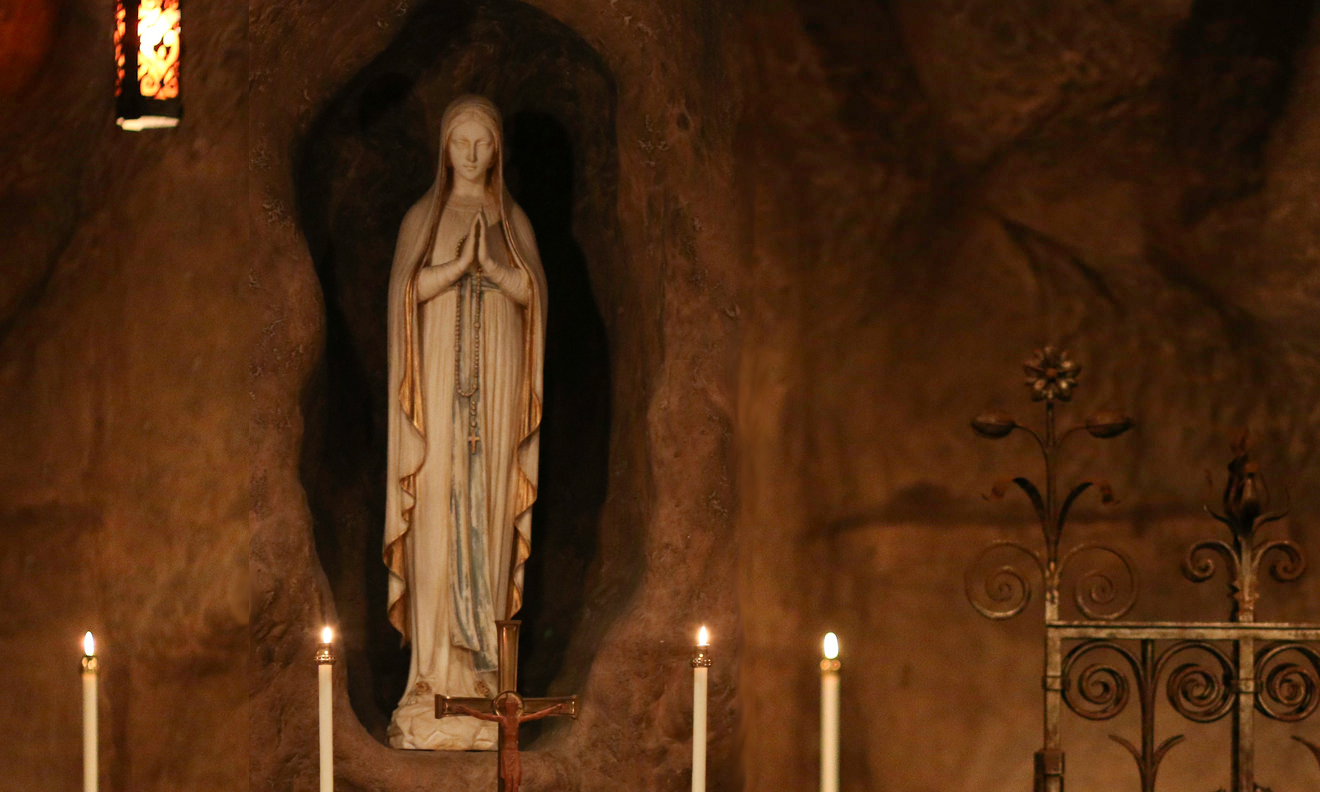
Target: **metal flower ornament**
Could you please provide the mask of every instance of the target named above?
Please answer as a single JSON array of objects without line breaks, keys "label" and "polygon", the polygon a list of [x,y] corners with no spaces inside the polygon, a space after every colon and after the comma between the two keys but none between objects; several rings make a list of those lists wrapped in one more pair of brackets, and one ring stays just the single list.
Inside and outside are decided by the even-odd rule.
[{"label": "metal flower ornament", "polygon": [[1298,579],[1306,570],[1305,558],[1299,546],[1290,539],[1263,539],[1258,536],[1260,529],[1287,516],[1289,512],[1285,491],[1285,505],[1274,510],[1268,486],[1258,464],[1250,458],[1248,434],[1244,431],[1232,444],[1233,457],[1228,466],[1229,474],[1222,497],[1222,512],[1206,506],[1206,512],[1230,528],[1233,543],[1217,539],[1203,540],[1192,546],[1183,563],[1184,576],[1195,582],[1207,581],[1217,572],[1214,555],[1218,554],[1228,567],[1235,619],[1249,622],[1254,620],[1258,593],[1258,580],[1261,564],[1266,556],[1275,555],[1275,559],[1269,567],[1270,576],[1280,582],[1290,582]]},{"label": "metal flower ornament", "polygon": [[[1069,511],[1083,493],[1095,486],[1104,504],[1117,503],[1111,486],[1102,480],[1084,480],[1073,485],[1062,499],[1058,498],[1056,469],[1060,449],[1069,436],[1083,432],[1101,440],[1116,437],[1134,427],[1134,420],[1119,412],[1099,411],[1061,432],[1056,429],[1055,404],[1070,401],[1083,368],[1054,346],[1045,346],[1024,363],[1025,384],[1033,401],[1044,402],[1045,410],[1043,432],[1039,432],[1002,411],[987,411],[970,422],[976,434],[989,439],[1001,439],[1019,430],[1034,438],[1044,460],[1044,491],[1023,475],[995,483],[987,499],[1001,499],[1014,484],[1031,500],[1046,544],[1043,555],[1013,541],[993,543],[981,556],[982,561],[1006,551],[1024,554],[1034,561],[1042,577],[1047,619],[1058,618],[1058,596],[1062,573],[1073,559],[1085,553],[1102,553],[1116,559],[1123,568],[1126,586],[1121,586],[1114,576],[1096,568],[1081,576],[1073,599],[1079,610],[1089,618],[1112,619],[1125,614],[1136,600],[1137,574],[1128,556],[1112,548],[1089,544],[1078,545],[1060,557],[1060,542]],[[993,568],[988,576],[980,579],[977,572],[985,567],[976,563],[969,569],[966,582],[968,598],[982,615],[996,619],[1010,618],[1021,612],[1031,600],[1032,587],[1025,574],[1016,565],[1005,563]],[[984,582],[984,596],[978,596],[978,581]],[[1127,589],[1120,598],[1119,588]]]},{"label": "metal flower ornament", "polygon": [[1073,390],[1077,385],[1077,378],[1081,371],[1081,367],[1069,359],[1067,353],[1052,346],[1047,346],[1035,352],[1033,358],[1023,365],[1027,375],[1026,385],[1031,389],[1032,399],[1036,401],[1069,401]]}]

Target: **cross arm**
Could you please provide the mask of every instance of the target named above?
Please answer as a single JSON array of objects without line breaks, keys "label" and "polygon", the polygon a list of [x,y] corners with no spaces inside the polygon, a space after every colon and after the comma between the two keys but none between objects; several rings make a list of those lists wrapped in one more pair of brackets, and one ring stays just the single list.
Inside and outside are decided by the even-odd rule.
[{"label": "cross arm", "polygon": [[493,699],[474,697],[450,697],[438,693],[435,698],[435,715],[437,719],[452,715],[466,715],[459,708],[461,707],[480,712],[489,712],[494,715]]},{"label": "cross arm", "polygon": [[577,695],[568,697],[532,698],[524,699],[524,710],[533,714],[523,719],[531,719],[545,717],[551,713],[540,714],[554,707],[562,705],[562,710],[557,714],[564,715],[577,719],[579,714],[578,699]]}]

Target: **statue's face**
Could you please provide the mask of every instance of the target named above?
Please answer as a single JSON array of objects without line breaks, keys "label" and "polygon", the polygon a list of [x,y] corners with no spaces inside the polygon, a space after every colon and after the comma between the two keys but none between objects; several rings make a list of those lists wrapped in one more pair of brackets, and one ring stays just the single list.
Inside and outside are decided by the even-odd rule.
[{"label": "statue's face", "polygon": [[476,181],[484,178],[495,153],[495,140],[490,130],[483,124],[475,120],[466,120],[457,125],[451,134],[448,149],[449,157],[457,177],[470,181]]}]

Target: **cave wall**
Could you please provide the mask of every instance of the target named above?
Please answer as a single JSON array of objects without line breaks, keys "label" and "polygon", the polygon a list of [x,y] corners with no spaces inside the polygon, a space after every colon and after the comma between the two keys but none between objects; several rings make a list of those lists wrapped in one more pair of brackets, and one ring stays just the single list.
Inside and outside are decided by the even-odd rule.
[{"label": "cave wall", "polygon": [[[1000,538],[1042,546],[1025,501],[982,501],[995,482],[1021,473],[1039,479],[1041,464],[1021,436],[995,443],[973,437],[967,421],[991,406],[1038,425],[1041,416],[1021,385],[1021,361],[1046,342],[1063,343],[1085,369],[1069,422],[1100,408],[1125,409],[1139,421],[1136,431],[1112,441],[1073,440],[1060,475],[1109,479],[1122,502],[1111,508],[1086,500],[1068,532],[1072,541],[1105,540],[1133,554],[1144,586],[1134,617],[1220,619],[1228,614],[1226,580],[1193,586],[1178,572],[1183,553],[1196,538],[1223,537],[1223,528],[1200,512],[1208,471],[1222,487],[1232,435],[1249,426],[1276,494],[1286,480],[1294,515],[1279,532],[1316,551],[1318,339],[1317,159],[1320,49],[1312,4],[898,2],[789,5],[752,18],[750,59],[759,66],[739,150],[739,187],[755,208],[738,396],[740,587],[746,644],[740,685],[747,789],[808,785],[816,764],[816,648],[825,630],[838,629],[844,645],[844,789],[1026,789],[1040,736],[1040,605],[1006,625],[982,620],[963,599],[963,572],[981,546]],[[1132,734],[1132,719],[1105,724],[1064,721],[1070,789],[1109,790],[1134,785],[1136,768],[1108,733]],[[1160,779],[1166,789],[1215,789],[1228,779],[1223,724],[1172,750]],[[1310,788],[1320,772],[1303,747],[1266,728],[1261,740],[1260,782],[1273,788]],[[1317,620],[1320,581],[1313,577],[1264,594],[1270,617]]]},{"label": "cave wall", "polygon": [[[1312,3],[940,0],[811,4],[539,0],[533,3],[271,2],[257,6],[187,5],[186,122],[178,131],[127,136],[112,127],[106,4],[71,0],[22,6],[35,29],[0,85],[0,430],[0,669],[22,669],[0,699],[0,789],[73,786],[78,773],[76,639],[90,625],[104,644],[104,789],[234,790],[315,788],[314,632],[326,620],[345,629],[348,653],[336,670],[337,787],[395,791],[492,785],[491,757],[390,752],[379,743],[391,659],[371,631],[373,384],[380,376],[371,258],[393,243],[391,216],[429,177],[435,121],[454,83],[502,93],[514,148],[572,150],[571,198],[550,218],[550,198],[521,195],[560,235],[568,294],[588,319],[559,333],[590,342],[587,401],[609,413],[587,422],[578,393],[562,392],[565,424],[590,436],[588,487],[544,493],[540,624],[557,632],[524,656],[528,685],[584,695],[583,719],[547,728],[527,753],[528,787],[547,790],[682,789],[688,784],[689,639],[703,621],[715,633],[710,789],[801,789],[816,775],[816,646],[827,628],[844,637],[844,789],[1023,789],[1039,724],[1038,610],[1004,625],[981,620],[964,601],[962,571],[981,545],[999,537],[1037,543],[1024,503],[981,499],[998,478],[1039,469],[1024,445],[973,438],[966,419],[989,406],[1034,419],[1018,380],[1021,359],[1046,341],[1065,343],[1086,369],[1071,417],[1102,407],[1126,408],[1139,428],[1116,441],[1077,443],[1062,473],[1108,478],[1122,502],[1080,508],[1071,535],[1111,542],[1133,552],[1145,584],[1136,616],[1220,617],[1226,608],[1221,579],[1195,587],[1176,572],[1183,548],[1219,527],[1199,513],[1207,469],[1221,482],[1229,437],[1249,425],[1270,480],[1289,485],[1294,516],[1278,529],[1314,552],[1320,383],[1320,37]],[[1132,783],[1131,762],[1100,728],[1066,721],[1071,789],[1109,790]],[[1209,728],[1172,752],[1162,782],[1181,789],[1222,786],[1222,729]],[[1317,772],[1302,748],[1267,730],[1260,780],[1276,789],[1311,787]],[[1320,582],[1266,587],[1265,616],[1317,620]],[[444,54],[407,44],[440,18]],[[521,71],[482,77],[486,65],[508,56]],[[519,77],[546,80],[546,94],[518,92]],[[391,145],[418,173],[381,161]],[[14,14],[3,14],[0,41],[12,41]],[[570,62],[559,94],[547,73]]]},{"label": "cave wall", "polygon": [[101,789],[234,791],[246,780],[247,713],[243,659],[247,650],[246,402],[244,380],[252,324],[246,315],[246,28],[241,6],[190,3],[185,10],[188,54],[182,80],[188,118],[178,130],[127,134],[114,127],[112,5],[68,0],[62,3],[5,4],[0,44],[12,41],[10,23],[24,24],[23,69],[5,69],[0,95],[0,475],[0,790],[75,789],[81,781],[81,689],[78,670],[82,633],[94,630],[101,659]]}]

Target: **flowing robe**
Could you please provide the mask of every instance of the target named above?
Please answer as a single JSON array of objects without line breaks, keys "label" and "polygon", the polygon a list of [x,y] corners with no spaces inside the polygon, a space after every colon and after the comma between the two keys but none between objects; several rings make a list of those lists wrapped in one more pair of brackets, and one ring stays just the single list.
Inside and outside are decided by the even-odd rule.
[{"label": "flowing robe", "polygon": [[[530,506],[535,497],[545,302],[544,278],[527,218],[505,193],[502,201],[450,198],[441,211],[428,261],[438,265],[454,259],[476,213],[486,225],[489,256],[515,274],[502,288],[487,276],[482,279],[480,330],[476,328],[474,277],[466,275],[433,296],[418,286],[418,241],[425,250],[427,216],[435,209],[430,194],[409,212],[401,229],[390,286],[390,396],[401,395],[391,408],[385,558],[391,569],[391,618],[411,645],[409,684],[388,730],[393,747],[462,750],[494,748],[497,738],[495,724],[464,717],[434,719],[434,695],[493,696],[496,692],[496,620],[510,617],[521,604],[522,568],[530,547]],[[470,447],[469,398],[463,396],[474,380],[473,351],[478,332],[480,352],[476,452]],[[408,416],[404,372],[411,367],[418,385],[413,417]],[[411,335],[416,359],[409,361],[403,349]]]}]

